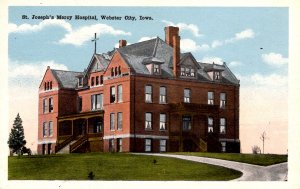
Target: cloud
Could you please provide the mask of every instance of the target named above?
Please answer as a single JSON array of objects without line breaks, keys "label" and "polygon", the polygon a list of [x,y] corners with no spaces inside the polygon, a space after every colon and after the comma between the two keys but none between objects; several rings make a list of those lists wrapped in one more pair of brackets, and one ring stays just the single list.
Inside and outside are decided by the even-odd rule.
[{"label": "cloud", "polygon": [[85,26],[78,29],[72,31],[66,34],[63,39],[59,40],[59,43],[64,44],[71,44],[76,46],[80,46],[81,45],[85,42],[91,40],[91,35],[92,33],[96,33],[100,35],[100,36],[104,34],[108,34],[116,36],[119,35],[131,35],[131,33],[116,29],[108,25],[104,24],[94,24],[96,25]]},{"label": "cloud", "polygon": [[241,40],[252,38],[254,38],[255,34],[255,32],[251,29],[246,29],[242,31],[238,33],[237,34],[236,32],[234,37],[223,40],[214,40],[211,44],[211,48],[216,48],[221,46],[225,44],[232,43],[234,43]]},{"label": "cloud", "polygon": [[274,88],[274,87],[278,88],[279,87],[287,87],[288,83],[288,76],[284,75],[276,74],[275,73],[268,75],[264,75],[256,73],[255,74],[246,76],[238,75],[237,74],[237,78],[239,78],[241,82],[241,85],[247,86],[264,87]]},{"label": "cloud", "polygon": [[237,76],[240,80],[240,140],[245,142],[240,143],[244,153],[251,153],[251,146],[258,145],[262,147],[262,143],[259,140],[259,135],[264,131],[266,131],[269,138],[266,146],[265,144],[265,153],[286,153],[287,147],[288,114],[288,76],[274,73],[268,75],[264,75],[256,73],[256,74],[244,76]]},{"label": "cloud", "polygon": [[268,54],[262,54],[262,57],[261,55],[263,62],[264,62],[270,65],[280,66],[283,65],[288,64],[288,58],[284,58],[281,54],[274,53],[272,52]]},{"label": "cloud", "polygon": [[215,48],[223,45],[223,42],[218,40],[214,40],[211,45],[212,48]]},{"label": "cloud", "polygon": [[254,38],[255,34],[253,30],[251,29],[246,29],[238,33],[236,33],[234,37],[230,38],[225,40],[224,43],[233,43],[237,41],[246,39],[250,38]]},{"label": "cloud", "polygon": [[233,62],[229,62],[228,65],[230,67],[235,67],[243,65],[241,62],[237,61],[231,61]]},{"label": "cloud", "polygon": [[222,65],[224,61],[223,62],[222,58],[218,57],[205,57],[201,59],[200,62],[205,63],[211,63],[212,64],[213,63]]},{"label": "cloud", "polygon": [[67,22],[64,20],[50,19],[46,19],[48,20],[44,20],[38,24],[34,25],[28,24],[23,24],[19,25],[19,26],[13,23],[9,23],[8,27],[9,33],[22,33],[37,32],[42,30],[47,27],[51,27],[55,26],[60,27],[66,30],[67,32],[64,37],[65,38],[60,39],[58,43],[63,44],[69,44],[77,46],[81,45],[92,38],[92,34],[95,33],[99,34],[100,36],[104,34],[108,34],[116,36],[119,35],[131,35],[131,33],[116,29],[111,26],[104,24],[97,24],[86,26],[81,27],[77,29],[73,29],[71,24]]},{"label": "cloud", "polygon": [[24,130],[25,134],[25,138],[27,142],[27,147],[30,147],[33,152],[36,152],[37,143],[38,123],[38,89],[43,76],[48,66],[49,66],[53,69],[68,70],[67,66],[57,63],[52,60],[48,61],[34,62],[27,62],[13,61],[9,60],[8,69],[8,73],[9,111],[9,126],[11,127],[13,123],[15,117],[19,112],[23,122]]},{"label": "cloud", "polygon": [[141,38],[137,41],[139,42],[146,41],[151,39],[158,38],[156,36],[150,37],[146,36]]},{"label": "cloud", "polygon": [[17,61],[11,62],[9,63],[8,74],[8,75],[10,79],[15,78],[19,79],[22,78],[31,78],[32,80],[41,79],[43,76],[48,65],[51,69],[68,70],[67,66],[63,65],[64,64],[57,63],[52,60],[49,61],[40,62],[26,63],[22,63]]},{"label": "cloud", "polygon": [[22,33],[37,32],[47,27],[55,26],[60,27],[64,29],[69,32],[73,31],[72,30],[72,27],[70,23],[69,23],[64,20],[59,20],[53,19],[55,20],[51,20],[47,19],[49,20],[44,20],[38,24],[34,25],[28,24],[27,23],[19,25],[19,26],[13,23],[9,23],[8,28],[9,33]]},{"label": "cloud", "polygon": [[162,20],[162,22],[169,26],[174,26],[179,27],[180,30],[186,30],[191,32],[194,36],[198,37],[202,36],[202,35],[199,30],[198,26],[194,25],[194,24],[178,23],[176,24],[170,21],[164,20]]},{"label": "cloud", "polygon": [[190,39],[182,39],[180,42],[180,47],[183,52],[194,52],[200,50],[208,50],[210,48],[209,45],[205,44],[201,45],[197,45],[196,42]]}]

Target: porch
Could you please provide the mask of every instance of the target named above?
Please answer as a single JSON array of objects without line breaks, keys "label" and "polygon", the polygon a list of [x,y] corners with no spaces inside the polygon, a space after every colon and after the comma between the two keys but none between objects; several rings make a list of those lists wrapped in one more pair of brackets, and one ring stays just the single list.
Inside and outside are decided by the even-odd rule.
[{"label": "porch", "polygon": [[77,152],[98,151],[103,151],[103,139],[102,141],[103,133],[103,120],[104,110],[99,110],[101,111],[85,112],[76,114],[61,116],[57,118],[58,122],[57,135],[57,143],[55,149],[55,153],[58,153],[59,151],[63,151],[71,153]]}]

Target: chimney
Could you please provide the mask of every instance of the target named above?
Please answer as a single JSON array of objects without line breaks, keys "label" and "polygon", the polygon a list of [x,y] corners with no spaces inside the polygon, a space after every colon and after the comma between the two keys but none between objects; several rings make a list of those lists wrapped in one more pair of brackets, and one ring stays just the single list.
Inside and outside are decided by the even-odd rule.
[{"label": "chimney", "polygon": [[126,40],[119,40],[119,48],[126,46],[127,42]]},{"label": "chimney", "polygon": [[179,64],[180,60],[180,42],[179,29],[178,27],[168,26],[169,27],[165,27],[165,39],[166,43],[172,47],[173,47],[173,73],[176,78],[180,76],[180,68]]}]

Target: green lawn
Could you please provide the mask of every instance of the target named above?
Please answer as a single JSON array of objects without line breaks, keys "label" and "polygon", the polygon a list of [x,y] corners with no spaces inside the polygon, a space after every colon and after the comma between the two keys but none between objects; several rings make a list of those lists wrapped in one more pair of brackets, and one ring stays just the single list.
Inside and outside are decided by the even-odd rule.
[{"label": "green lawn", "polygon": [[221,159],[227,160],[240,162],[258,165],[266,166],[280,163],[285,162],[287,162],[287,155],[264,154],[249,154],[229,153],[210,153],[190,152],[179,152],[181,153],[176,153],[174,154],[188,155],[205,157]]},{"label": "green lawn", "polygon": [[[88,153],[84,154],[49,155],[41,156],[33,156],[11,157],[8,158],[8,176],[9,180],[88,180],[88,174],[92,171],[95,175],[94,180],[231,180],[239,177],[243,174],[237,171],[221,167],[198,163],[172,158],[158,157],[116,153],[115,154],[105,153]],[[155,165],[153,162],[154,158],[157,162]]]}]

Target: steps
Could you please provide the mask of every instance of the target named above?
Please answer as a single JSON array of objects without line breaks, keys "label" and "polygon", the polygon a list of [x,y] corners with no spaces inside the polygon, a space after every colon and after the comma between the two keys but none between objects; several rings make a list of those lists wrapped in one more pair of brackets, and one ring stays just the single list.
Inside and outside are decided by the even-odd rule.
[{"label": "steps", "polygon": [[77,140],[74,140],[72,141],[67,145],[57,152],[57,154],[69,154],[70,152],[70,145],[74,144],[76,141]]}]

